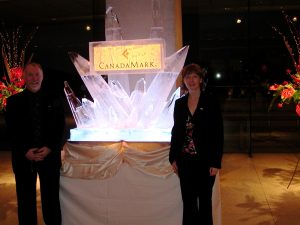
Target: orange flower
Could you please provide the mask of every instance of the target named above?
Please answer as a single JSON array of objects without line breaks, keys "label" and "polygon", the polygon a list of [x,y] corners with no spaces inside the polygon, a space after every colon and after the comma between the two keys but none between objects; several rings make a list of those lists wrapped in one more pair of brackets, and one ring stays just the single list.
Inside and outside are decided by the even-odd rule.
[{"label": "orange flower", "polygon": [[6,87],[6,85],[2,82],[0,80],[0,90],[7,88]]},{"label": "orange flower", "polygon": [[3,103],[2,103],[4,107],[6,107],[7,99],[5,97],[3,100]]},{"label": "orange flower", "polygon": [[291,75],[291,76],[295,83],[296,82],[298,84],[300,84],[300,76],[298,75],[299,76],[295,75]]},{"label": "orange flower", "polygon": [[292,97],[295,92],[295,89],[293,88],[287,88],[283,90],[282,89],[281,95],[281,99],[286,99]]},{"label": "orange flower", "polygon": [[289,83],[287,81],[282,81],[284,82],[281,84],[286,85]]},{"label": "orange flower", "polygon": [[11,78],[12,80],[17,79],[22,79],[23,71],[22,67],[15,67],[10,69]]},{"label": "orange flower", "polygon": [[299,117],[300,115],[300,104],[297,104],[296,107],[296,112]]},{"label": "orange flower", "polygon": [[273,84],[275,85],[271,85],[269,88],[269,90],[276,91],[278,89],[279,85],[278,84]]}]

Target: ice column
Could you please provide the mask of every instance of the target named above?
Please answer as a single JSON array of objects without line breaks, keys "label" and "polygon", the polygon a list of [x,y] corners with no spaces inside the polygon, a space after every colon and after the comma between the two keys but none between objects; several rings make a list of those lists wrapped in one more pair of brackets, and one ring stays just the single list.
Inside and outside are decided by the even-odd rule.
[{"label": "ice column", "polygon": [[106,41],[117,40],[121,40],[123,39],[120,24],[117,15],[113,12],[113,8],[111,6],[106,10],[105,23],[105,31]]},{"label": "ice column", "polygon": [[152,11],[153,25],[151,28],[150,34],[150,38],[162,38],[163,36],[163,29],[162,16],[161,9],[162,9],[161,5],[161,1],[159,0],[152,0]]}]

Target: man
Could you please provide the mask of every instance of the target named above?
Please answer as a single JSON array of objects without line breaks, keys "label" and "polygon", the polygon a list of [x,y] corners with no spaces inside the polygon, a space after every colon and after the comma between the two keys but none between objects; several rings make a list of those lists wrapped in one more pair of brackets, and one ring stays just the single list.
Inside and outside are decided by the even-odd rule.
[{"label": "man", "polygon": [[43,218],[46,225],[61,225],[61,215],[59,197],[59,185],[61,161],[61,151],[64,132],[65,121],[63,104],[58,97],[48,91],[43,90],[42,86],[43,76],[43,71],[40,65],[36,63],[30,63],[24,67],[23,77],[26,87],[23,92],[10,96],[7,100],[5,118],[12,149],[12,165],[15,176],[18,207],[18,213],[19,225],[37,225],[36,192],[37,173],[39,175]]}]

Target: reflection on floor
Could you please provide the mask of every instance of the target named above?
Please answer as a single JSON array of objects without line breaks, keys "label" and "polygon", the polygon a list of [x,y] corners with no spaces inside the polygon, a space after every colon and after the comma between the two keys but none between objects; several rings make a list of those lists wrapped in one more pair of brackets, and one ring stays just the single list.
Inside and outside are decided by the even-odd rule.
[{"label": "reflection on floor", "polygon": [[[255,153],[251,159],[246,154],[232,153],[227,153],[224,155],[223,166],[221,173],[221,187],[222,219],[222,225],[300,225],[300,166],[296,169],[300,154],[278,153]],[[0,151],[0,225],[17,225],[15,188],[13,176],[10,165],[10,151]],[[40,201],[38,196],[38,203],[39,225],[43,225],[42,221]]]},{"label": "reflection on floor", "polygon": [[296,169],[300,154],[276,153],[255,153],[251,159],[247,155],[241,154],[225,154],[223,164],[223,168],[221,171],[221,185],[222,217],[223,225],[300,225],[300,166]]},{"label": "reflection on floor", "polygon": [[[0,225],[18,225],[17,212],[17,205],[15,189],[15,182],[14,177],[11,166],[11,161],[10,159],[11,155],[11,151],[0,151]],[[38,224],[43,225],[43,222],[41,214],[41,207],[40,194],[38,190],[37,202],[38,216]],[[39,182],[37,182],[37,186],[39,187]]]}]

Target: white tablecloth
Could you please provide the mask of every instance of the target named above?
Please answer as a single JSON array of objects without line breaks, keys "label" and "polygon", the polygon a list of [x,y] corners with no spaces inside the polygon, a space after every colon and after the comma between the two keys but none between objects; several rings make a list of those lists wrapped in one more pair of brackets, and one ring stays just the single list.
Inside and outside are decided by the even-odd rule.
[{"label": "white tablecloth", "polygon": [[[169,143],[133,143],[119,142],[115,143],[99,142],[96,143],[66,143],[64,150],[63,164],[61,172],[61,181],[60,196],[62,212],[63,225],[181,225],[182,217],[182,203],[178,176],[173,173],[168,161]],[[219,183],[219,176],[217,176],[216,182],[214,187],[213,202],[214,224],[221,225],[221,207]]]}]

